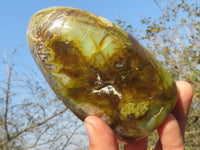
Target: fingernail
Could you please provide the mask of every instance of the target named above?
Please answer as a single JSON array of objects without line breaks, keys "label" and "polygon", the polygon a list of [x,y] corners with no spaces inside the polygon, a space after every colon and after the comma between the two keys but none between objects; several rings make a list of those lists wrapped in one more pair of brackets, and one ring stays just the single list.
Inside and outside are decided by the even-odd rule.
[{"label": "fingernail", "polygon": [[94,143],[95,141],[95,134],[93,126],[89,121],[85,120],[85,124],[86,130],[88,134],[90,143]]}]

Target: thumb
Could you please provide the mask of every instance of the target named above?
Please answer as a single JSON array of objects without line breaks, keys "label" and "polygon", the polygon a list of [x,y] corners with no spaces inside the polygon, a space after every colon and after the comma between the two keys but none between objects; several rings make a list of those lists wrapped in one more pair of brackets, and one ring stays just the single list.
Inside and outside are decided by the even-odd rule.
[{"label": "thumb", "polygon": [[182,150],[186,149],[184,147],[183,139],[179,125],[175,117],[171,114],[170,113],[164,122],[158,129],[158,134],[160,138],[160,142],[159,140],[156,146],[156,150],[160,149],[165,150]]},{"label": "thumb", "polygon": [[103,121],[97,117],[93,116],[90,116],[86,118],[84,122],[85,122],[86,131],[87,131],[89,137],[90,149],[91,150],[118,150],[118,145],[116,140],[115,135],[111,128]]}]

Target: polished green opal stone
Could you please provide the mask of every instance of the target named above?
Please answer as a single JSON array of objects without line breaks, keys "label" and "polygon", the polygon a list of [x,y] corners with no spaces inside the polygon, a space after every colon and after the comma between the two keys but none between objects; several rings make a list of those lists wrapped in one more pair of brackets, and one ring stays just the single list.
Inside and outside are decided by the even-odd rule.
[{"label": "polished green opal stone", "polygon": [[88,12],[78,9],[66,7],[52,7],[40,11],[31,18],[28,28],[27,35],[28,43],[34,59],[51,87],[55,93],[72,112],[82,120],[89,115],[93,115],[97,116],[106,122],[113,130],[120,141],[129,142],[137,140],[146,136],[160,125],[176,104],[177,96],[177,91],[175,83],[167,72],[158,62],[139,42],[118,26],[104,18]]}]

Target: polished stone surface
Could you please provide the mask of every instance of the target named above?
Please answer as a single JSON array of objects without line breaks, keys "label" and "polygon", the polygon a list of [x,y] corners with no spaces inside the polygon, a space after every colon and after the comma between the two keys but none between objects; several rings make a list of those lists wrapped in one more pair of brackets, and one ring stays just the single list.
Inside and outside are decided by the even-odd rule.
[{"label": "polished stone surface", "polygon": [[114,131],[118,139],[125,142],[130,142],[146,136],[159,126],[165,119],[168,114],[175,105],[177,97],[177,90],[174,82],[168,73],[150,53],[136,40],[125,31],[105,18],[96,15],[79,9],[64,7],[53,7],[42,10],[34,15],[31,19],[28,27],[27,36],[30,49],[35,60],[46,79],[55,93],[63,102],[73,112],[83,121],[87,115],[93,115],[97,116],[106,122]]}]

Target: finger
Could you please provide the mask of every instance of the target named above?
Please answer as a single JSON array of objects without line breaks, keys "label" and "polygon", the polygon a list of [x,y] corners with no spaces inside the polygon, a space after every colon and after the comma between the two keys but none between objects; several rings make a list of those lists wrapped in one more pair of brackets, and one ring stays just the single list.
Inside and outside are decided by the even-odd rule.
[{"label": "finger", "polygon": [[148,139],[146,136],[145,138],[132,143],[127,143],[129,144],[124,145],[124,149],[127,150],[146,150],[147,148],[147,143]]},{"label": "finger", "polygon": [[97,117],[93,116],[90,116],[85,119],[85,126],[89,137],[90,149],[91,150],[118,150],[118,145],[116,140],[115,135],[111,128],[103,121]]},{"label": "finger", "polygon": [[158,150],[184,150],[184,145],[182,136],[180,128],[178,123],[175,117],[171,114],[170,113],[162,125],[157,129],[160,140],[157,144],[155,149]]},{"label": "finger", "polygon": [[193,90],[191,85],[187,82],[183,81],[179,81],[175,84],[177,85],[178,94],[178,98],[177,103],[175,107],[172,112],[175,117],[177,120],[179,124],[181,131],[182,135],[184,136],[185,129],[187,118],[189,111],[190,106],[192,101],[193,94]]}]

